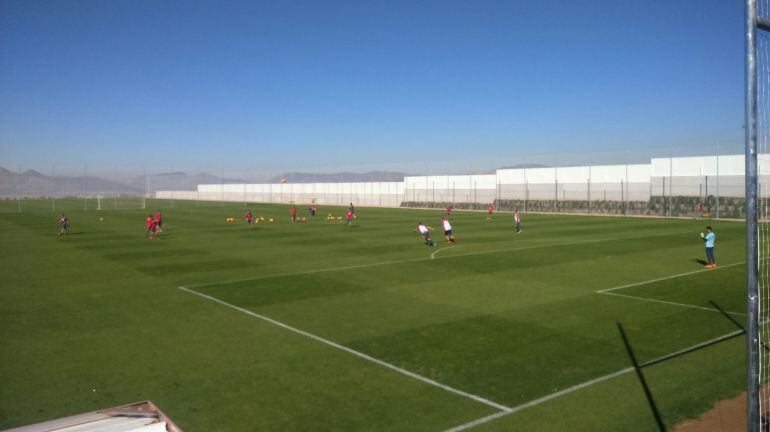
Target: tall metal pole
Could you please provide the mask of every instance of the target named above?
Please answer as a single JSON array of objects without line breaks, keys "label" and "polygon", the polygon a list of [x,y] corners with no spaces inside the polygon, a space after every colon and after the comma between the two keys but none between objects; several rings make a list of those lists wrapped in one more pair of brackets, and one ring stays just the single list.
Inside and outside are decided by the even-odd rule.
[{"label": "tall metal pole", "polygon": [[556,165],[554,169],[554,195],[553,212],[555,213],[557,212],[558,194],[558,161],[557,159]]},{"label": "tall metal pole", "polygon": [[114,167],[114,178],[113,199],[114,209],[118,208],[117,207],[117,167]]},{"label": "tall metal pole", "polygon": [[22,193],[22,177],[23,177],[21,169],[21,164],[19,164],[18,169],[18,194],[17,199],[18,209],[18,213],[21,213],[22,209],[21,201]]},{"label": "tall metal pole", "polygon": [[671,207],[674,202],[672,201],[673,197],[671,195],[672,191],[671,187],[674,180],[674,152],[669,149],[668,168],[668,217],[671,217],[672,211]]},{"label": "tall metal pole", "polygon": [[717,219],[719,219],[719,141],[717,141],[717,210]]},{"label": "tall metal pole", "polygon": [[628,164],[626,164],[625,167],[625,199],[624,210],[624,214],[628,215],[630,197],[629,196],[629,190],[628,169]]},{"label": "tall metal pole", "polygon": [[87,165],[85,165],[84,168],[83,186],[84,196],[84,210],[87,210],[87,175],[88,177],[87,170]]},{"label": "tall metal pole", "polygon": [[591,212],[591,189],[592,171],[592,167],[589,163],[589,173],[587,183],[587,211],[589,215]]},{"label": "tall metal pole", "polygon": [[761,418],[759,398],[760,382],[759,309],[759,278],[758,199],[757,128],[757,57],[756,44],[757,0],[746,0],[745,71],[745,166],[746,192],[745,202],[746,210],[746,262],[747,284],[747,379],[747,423],[749,431],[759,431]]},{"label": "tall metal pole", "polygon": [[56,191],[55,188],[56,184],[55,179],[56,176],[55,171],[55,165],[52,165],[51,189],[52,203],[52,212],[54,212],[55,214],[56,209],[55,205],[56,201],[55,195]]},{"label": "tall metal pole", "polygon": [[142,209],[145,210],[146,208],[146,200],[148,188],[148,179],[146,173],[146,168],[143,168],[144,188],[144,193],[142,197]]}]

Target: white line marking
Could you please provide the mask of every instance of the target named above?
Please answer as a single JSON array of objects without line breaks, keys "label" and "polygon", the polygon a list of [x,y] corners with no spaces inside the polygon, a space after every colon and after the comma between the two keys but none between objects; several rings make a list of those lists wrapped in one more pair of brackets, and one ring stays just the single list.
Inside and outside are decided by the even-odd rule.
[{"label": "white line marking", "polygon": [[596,291],[598,293],[604,293],[617,290],[638,286],[645,285],[653,283],[672,279],[687,276],[704,272],[708,272],[745,264],[745,260],[740,262],[738,262],[726,265],[720,266],[714,269],[702,269],[673,275],[640,282],[628,284]]},{"label": "white line marking", "polygon": [[[461,432],[491,421],[535,406],[559,397],[627,373],[634,371],[633,367],[629,367],[576,385],[511,408],[509,410],[500,412],[468,422],[464,424],[445,430],[444,432]],[[649,363],[656,362],[662,359],[668,358],[682,352],[694,349],[706,345],[717,342],[743,332],[743,330],[738,330],[697,344],[657,358],[644,363]]]},{"label": "white line marking", "polygon": [[[215,286],[275,278],[329,272],[350,270],[387,265],[429,261],[433,258],[415,258],[417,259],[400,260],[345,266],[275,274],[259,276],[248,278],[206,283],[186,285],[187,288],[197,288],[209,286]],[[655,235],[656,236],[643,235],[619,237],[589,240],[561,243],[543,244],[514,248],[506,248],[460,254],[455,254],[442,257],[437,257],[434,259],[450,259],[462,257],[498,253],[541,248],[576,245],[603,242],[622,240],[637,238],[645,238],[667,236],[689,232],[691,231],[679,231],[677,232]]]},{"label": "white line marking", "polygon": [[[643,301],[652,302],[695,309],[704,310],[714,312],[720,312],[718,309],[714,308],[674,302],[645,297],[641,297],[610,292],[599,292],[599,294],[614,296]],[[745,314],[743,313],[728,311],[724,312],[732,315],[745,316]]]},{"label": "white line marking", "polygon": [[651,363],[655,363],[671,358],[676,357],[682,354],[702,347],[711,344],[727,339],[731,338],[739,334],[745,333],[745,330],[737,330],[732,332],[716,338],[673,352],[649,361],[640,364],[640,367],[644,368]]},{"label": "white line marking", "polygon": [[507,415],[541,404],[548,401],[598,383],[633,371],[633,367],[629,367],[624,369],[587,381],[557,392],[552,393],[517,406],[510,409],[510,411],[503,411],[481,418],[472,421],[452,428],[443,432],[459,432]]},{"label": "white line marking", "polygon": [[[654,283],[706,272],[732,267],[745,264],[745,261],[738,262],[721,266],[714,269],[702,269],[673,275],[635,283],[599,290],[595,293],[620,297],[637,300],[690,308],[715,312],[720,312],[715,308],[675,302],[646,297],[615,293],[613,291],[651,284]],[[728,314],[741,316],[745,316],[745,313],[726,311]]]},{"label": "white line marking", "polygon": [[361,358],[392,370],[412,378],[460,396],[471,399],[475,401],[497,409],[506,412],[511,410],[511,408],[476,395],[454,388],[431,379],[417,374],[404,369],[332,341],[299,329],[288,325],[276,320],[229,303],[211,296],[198,292],[180,285],[179,289],[211,301],[215,302],[274,325],[346,352]]},{"label": "white line marking", "polygon": [[435,251],[430,255],[431,259],[435,259],[435,256],[440,252],[445,250],[450,249],[454,247],[461,247],[459,246],[450,245],[443,248],[439,249]]}]

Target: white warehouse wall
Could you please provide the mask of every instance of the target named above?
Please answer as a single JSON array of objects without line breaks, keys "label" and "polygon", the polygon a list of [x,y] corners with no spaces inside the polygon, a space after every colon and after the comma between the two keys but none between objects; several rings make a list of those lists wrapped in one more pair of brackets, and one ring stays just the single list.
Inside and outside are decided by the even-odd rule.
[{"label": "white warehouse wall", "polygon": [[[647,164],[580,166],[551,168],[498,169],[495,174],[408,176],[399,182],[250,184],[200,184],[197,191],[158,191],[155,196],[163,198],[310,204],[345,205],[352,201],[357,205],[391,207],[401,205],[403,201],[420,202],[460,202],[484,204],[499,199],[560,200],[649,200],[651,195],[678,195],[685,196],[714,195],[717,189],[722,197],[738,197],[743,196],[744,155],[724,155],[674,158],[654,158]],[[770,155],[760,155],[760,174],[770,176]]]}]

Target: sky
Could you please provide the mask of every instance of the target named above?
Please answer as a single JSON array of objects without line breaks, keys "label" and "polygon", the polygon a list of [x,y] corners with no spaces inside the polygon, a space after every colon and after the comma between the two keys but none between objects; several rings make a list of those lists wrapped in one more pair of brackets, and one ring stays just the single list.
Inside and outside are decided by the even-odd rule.
[{"label": "sky", "polygon": [[75,1],[0,0],[0,166],[46,168],[53,165],[166,168],[175,170],[280,171],[330,172],[381,169],[433,173],[470,169],[487,164],[509,166],[544,159],[578,163],[600,154],[633,156],[682,152],[697,154],[738,151],[743,142],[743,2],[718,0],[624,1],[611,0],[381,1]]}]

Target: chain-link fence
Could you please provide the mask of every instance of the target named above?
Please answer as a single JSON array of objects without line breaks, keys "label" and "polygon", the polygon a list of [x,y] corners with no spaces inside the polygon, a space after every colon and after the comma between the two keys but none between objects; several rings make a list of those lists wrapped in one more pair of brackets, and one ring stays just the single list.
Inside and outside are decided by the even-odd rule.
[{"label": "chain-link fence", "polygon": [[39,210],[59,211],[170,207],[183,203],[264,203],[338,205],[353,203],[357,206],[484,209],[491,204],[499,210],[516,210],[530,212],[638,215],[673,217],[744,218],[744,159],[740,148],[712,146],[710,154],[661,148],[648,150],[646,154],[626,152],[584,153],[537,156],[490,157],[486,160],[419,163],[373,163],[340,169],[312,166],[303,170],[255,169],[197,168],[184,170],[86,166],[53,166],[47,169],[16,167],[0,171],[0,212]]}]

